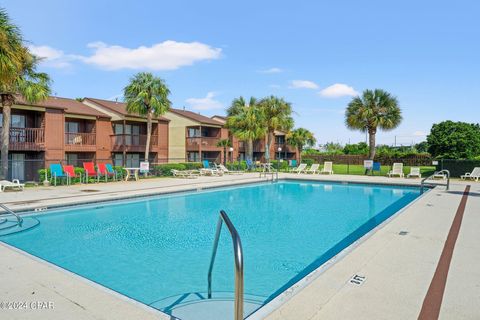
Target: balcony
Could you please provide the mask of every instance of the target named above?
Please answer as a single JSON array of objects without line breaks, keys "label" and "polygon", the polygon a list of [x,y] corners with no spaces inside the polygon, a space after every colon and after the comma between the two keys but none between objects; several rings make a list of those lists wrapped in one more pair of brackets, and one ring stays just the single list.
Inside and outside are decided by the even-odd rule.
[{"label": "balcony", "polygon": [[290,145],[285,143],[275,143],[275,147],[274,149],[276,153],[279,147],[283,148],[282,149],[282,153],[286,152],[289,153],[296,153],[296,147]]},{"label": "balcony", "polygon": [[[117,152],[124,152],[122,151],[131,152],[144,152],[146,147],[147,135],[139,135],[121,134],[116,135],[111,135],[112,151]],[[155,150],[158,146],[158,136],[155,135],[151,135],[150,146],[150,151]]]},{"label": "balcony", "polygon": [[[45,150],[45,139],[44,128],[10,128],[9,141],[9,150],[14,151],[41,151]],[[1,133],[1,127],[0,130]]]},{"label": "balcony", "polygon": [[222,148],[216,146],[217,144],[220,140],[220,138],[216,137],[187,137],[186,140],[186,150],[189,151],[199,151],[200,149],[206,151],[220,151]]},{"label": "balcony", "polygon": [[65,133],[65,151],[72,151],[81,152],[83,151],[88,152],[92,152],[96,151],[96,133]]},{"label": "balcony", "polygon": [[[265,141],[261,140],[257,140],[253,142],[253,152],[265,152],[265,145],[266,145]],[[245,141],[239,141],[239,152],[246,152],[247,142]]]}]

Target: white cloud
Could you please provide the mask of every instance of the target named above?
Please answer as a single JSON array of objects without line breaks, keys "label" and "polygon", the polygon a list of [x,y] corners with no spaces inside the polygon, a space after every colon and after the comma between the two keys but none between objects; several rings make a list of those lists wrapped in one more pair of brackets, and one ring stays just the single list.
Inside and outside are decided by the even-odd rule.
[{"label": "white cloud", "polygon": [[305,80],[292,80],[291,83],[290,87],[292,88],[296,88],[313,89],[317,89],[319,88],[317,84],[311,81]]},{"label": "white cloud", "polygon": [[192,109],[199,110],[205,110],[220,109],[224,108],[223,104],[219,101],[215,100],[214,98],[217,94],[214,92],[208,92],[205,98],[190,98],[186,99],[186,101],[190,106]]},{"label": "white cloud", "polygon": [[352,87],[345,84],[337,83],[332,85],[321,90],[319,93],[322,97],[333,98],[335,98],[347,96],[357,96],[359,93]]},{"label": "white cloud", "polygon": [[273,67],[271,68],[257,71],[260,73],[269,74],[283,73],[283,69],[277,67]]},{"label": "white cloud", "polygon": [[116,45],[108,45],[102,42],[89,43],[88,47],[93,48],[94,52],[92,56],[81,58],[85,63],[92,64],[108,70],[129,69],[171,70],[177,69],[183,66],[188,66],[198,61],[207,60],[219,59],[221,55],[221,49],[212,47],[203,43],[195,42],[186,43],[168,40],[154,45],[150,47],[142,46],[135,48],[128,48]]},{"label": "white cloud", "polygon": [[71,66],[71,61],[78,59],[78,56],[72,55],[67,55],[62,51],[45,45],[41,46],[30,45],[29,48],[30,52],[36,56],[42,59],[40,63],[48,67],[59,68],[66,68]]}]

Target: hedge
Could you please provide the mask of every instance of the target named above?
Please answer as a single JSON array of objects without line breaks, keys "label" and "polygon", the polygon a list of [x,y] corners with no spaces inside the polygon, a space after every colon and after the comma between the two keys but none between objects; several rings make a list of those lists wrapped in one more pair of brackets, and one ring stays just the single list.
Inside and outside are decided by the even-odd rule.
[{"label": "hedge", "polygon": [[459,177],[464,174],[472,171],[476,167],[480,167],[480,160],[464,160],[446,159],[438,160],[438,164],[435,169],[438,171],[444,169],[449,169],[451,177]]}]

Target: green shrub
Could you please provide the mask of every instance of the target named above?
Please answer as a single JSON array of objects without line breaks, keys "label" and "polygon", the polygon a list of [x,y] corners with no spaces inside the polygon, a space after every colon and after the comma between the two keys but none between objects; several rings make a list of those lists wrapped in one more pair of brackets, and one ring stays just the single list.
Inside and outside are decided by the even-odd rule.
[{"label": "green shrub", "polygon": [[312,159],[302,159],[302,161],[300,162],[307,164],[309,166],[311,166],[314,162],[314,160]]},{"label": "green shrub", "polygon": [[227,162],[226,166],[229,170],[233,170],[237,171],[238,170],[244,171],[248,168],[247,167],[246,161],[235,161],[233,162]]},{"label": "green shrub", "polygon": [[278,169],[277,168],[281,171],[287,171],[288,169],[288,160],[278,161],[280,160],[271,160],[272,165],[274,170]]},{"label": "green shrub", "polygon": [[186,170],[187,168],[186,163],[167,163],[169,164],[164,164],[156,165],[154,168],[153,173],[157,176],[171,176],[173,175],[171,171],[172,169],[177,170]]},{"label": "green shrub", "polygon": [[203,164],[199,162],[187,162],[182,164],[185,165],[185,166],[187,170],[197,170],[203,168]]}]

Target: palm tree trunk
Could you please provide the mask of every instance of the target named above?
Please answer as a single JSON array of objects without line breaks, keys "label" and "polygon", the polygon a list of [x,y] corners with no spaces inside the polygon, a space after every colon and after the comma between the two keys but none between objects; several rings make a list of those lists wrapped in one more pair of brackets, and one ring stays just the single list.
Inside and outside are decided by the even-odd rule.
[{"label": "palm tree trunk", "polygon": [[7,179],[8,175],[8,164],[9,144],[9,140],[11,109],[13,102],[12,98],[5,95],[1,95],[1,101],[3,108],[2,115],[3,113],[3,118],[1,140],[1,160],[2,166],[1,164],[0,179]]},{"label": "palm tree trunk", "polygon": [[223,149],[224,153],[224,166],[226,166],[227,162],[227,148],[226,145]]},{"label": "palm tree trunk", "polygon": [[267,139],[265,153],[265,157],[266,163],[269,163],[270,161],[270,148],[272,141],[272,134],[273,133],[269,132],[267,134]]},{"label": "palm tree trunk", "polygon": [[303,150],[303,146],[299,146],[301,145],[297,146],[297,152],[299,160],[299,164],[301,163],[302,159],[301,151]]},{"label": "palm tree trunk", "polygon": [[147,134],[145,152],[145,161],[149,162],[148,161],[149,157],[150,145],[151,138],[152,124],[152,114],[150,108],[147,113]]},{"label": "palm tree trunk", "polygon": [[369,138],[369,158],[370,160],[374,160],[376,148],[376,130],[374,129],[370,129],[368,130]]},{"label": "palm tree trunk", "polygon": [[246,151],[246,155],[247,161],[249,158],[252,162],[253,160],[253,141],[254,140],[250,139],[247,142]]}]

